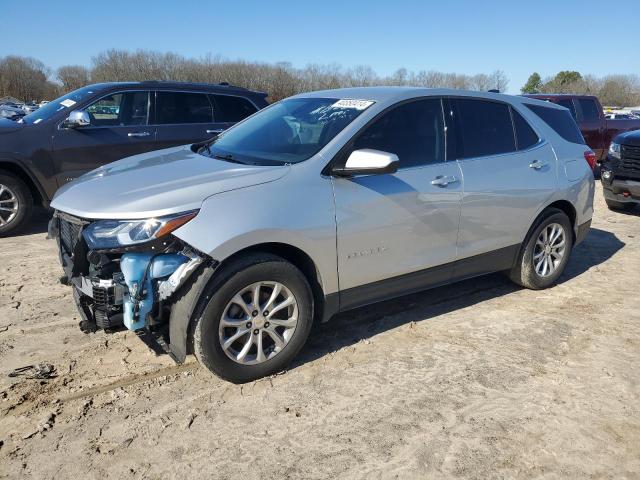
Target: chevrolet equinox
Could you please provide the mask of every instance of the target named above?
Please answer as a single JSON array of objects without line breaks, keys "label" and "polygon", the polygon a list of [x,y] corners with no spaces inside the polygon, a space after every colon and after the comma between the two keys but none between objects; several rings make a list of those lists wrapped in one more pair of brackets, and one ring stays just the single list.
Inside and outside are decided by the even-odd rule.
[{"label": "chevrolet equinox", "polygon": [[379,87],[322,91],[294,96],[267,107],[206,142],[136,155],[99,168],[62,187],[54,198],[50,235],[58,240],[65,281],[72,287],[85,331],[128,329],[140,331],[140,337],[162,347],[180,363],[189,352],[216,375],[234,382],[244,382],[284,370],[303,346],[315,321],[322,322],[341,311],[487,273],[504,270],[516,284],[537,290],[551,286],[562,274],[573,247],[587,235],[593,212],[594,179],[586,158],[592,155],[567,108],[529,98],[498,94],[437,89]]}]

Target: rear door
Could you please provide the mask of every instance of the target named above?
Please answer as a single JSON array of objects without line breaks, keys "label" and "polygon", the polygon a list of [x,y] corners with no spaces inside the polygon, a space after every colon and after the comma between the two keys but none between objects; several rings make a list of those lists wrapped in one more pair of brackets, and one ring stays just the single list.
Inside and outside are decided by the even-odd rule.
[{"label": "rear door", "polygon": [[155,122],[157,126],[157,141],[159,148],[166,148],[179,145],[186,145],[202,141],[212,137],[226,128],[226,124],[214,117],[213,107],[207,94],[198,92],[159,91],[155,93]]},{"label": "rear door", "polygon": [[579,126],[586,143],[595,153],[597,160],[601,158],[604,152],[605,134],[605,122],[604,115],[601,109],[595,99],[589,98],[576,98],[575,100]]},{"label": "rear door", "polygon": [[91,126],[73,129],[64,128],[61,123],[54,131],[52,141],[52,154],[58,187],[99,166],[130,156],[156,149],[154,126],[149,125],[150,101],[150,92],[142,90],[110,93],[84,108],[90,114]]},{"label": "rear door", "polygon": [[[441,98],[427,98],[402,104],[383,114],[354,139],[345,156],[357,149],[374,149],[397,154],[401,163],[396,174],[368,175],[333,179],[336,209],[339,280],[341,291],[341,309],[364,303],[371,299],[387,297],[431,284],[447,281],[452,273],[449,267],[422,277],[420,271],[455,261],[462,186],[462,177],[457,162],[447,162],[445,156],[445,131]],[[350,295],[346,290],[367,285],[361,289],[353,290]],[[384,285],[373,283],[386,280]]]},{"label": "rear door", "polygon": [[[534,216],[553,194],[556,188],[555,157],[550,145],[536,133],[520,113],[505,103],[485,99],[469,98],[456,98],[451,100],[454,119],[455,154],[463,174],[465,187],[463,195],[458,246],[460,258],[471,259],[482,254],[491,254],[466,263],[476,270],[465,273],[474,274],[510,267],[509,262],[524,238]],[[490,264],[483,262],[484,257]]]}]

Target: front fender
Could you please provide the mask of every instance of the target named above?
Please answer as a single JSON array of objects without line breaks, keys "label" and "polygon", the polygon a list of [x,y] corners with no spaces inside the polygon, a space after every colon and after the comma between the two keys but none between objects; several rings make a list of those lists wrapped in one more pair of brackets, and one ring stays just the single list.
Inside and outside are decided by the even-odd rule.
[{"label": "front fender", "polygon": [[205,200],[199,213],[195,218],[174,232],[175,236],[219,262],[244,249],[267,243],[278,243],[292,246],[306,253],[314,262],[319,272],[323,291],[327,295],[338,291],[338,283],[336,249],[336,228],[332,186],[330,180],[317,175],[305,181],[304,176],[292,174],[277,181],[218,194]]}]

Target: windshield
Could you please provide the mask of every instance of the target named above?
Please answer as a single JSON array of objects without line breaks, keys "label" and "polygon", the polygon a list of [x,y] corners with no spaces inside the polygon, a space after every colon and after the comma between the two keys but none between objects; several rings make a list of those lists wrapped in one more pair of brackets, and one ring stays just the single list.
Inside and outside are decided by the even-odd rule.
[{"label": "windshield", "polygon": [[35,124],[48,119],[63,110],[72,110],[76,104],[82,101],[95,93],[97,90],[96,86],[87,86],[73,91],[50,102],[45,104],[37,110],[23,117],[20,122],[30,124]]},{"label": "windshield", "polygon": [[334,98],[294,98],[279,102],[257,113],[247,120],[217,137],[214,141],[203,148],[200,153],[212,157],[234,162],[261,165],[269,165],[302,162],[314,155],[374,102],[365,100],[342,100]]}]

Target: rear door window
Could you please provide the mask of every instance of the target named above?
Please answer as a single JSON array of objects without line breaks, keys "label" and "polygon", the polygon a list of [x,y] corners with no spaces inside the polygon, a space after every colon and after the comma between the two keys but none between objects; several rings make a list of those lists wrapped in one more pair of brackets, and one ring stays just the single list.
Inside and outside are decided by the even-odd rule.
[{"label": "rear door window", "polygon": [[362,132],[354,143],[354,150],[363,149],[374,149],[398,155],[400,169],[425,165],[444,161],[445,157],[444,125],[441,99],[434,98],[414,101],[399,106],[384,114]]},{"label": "rear door window", "polygon": [[549,126],[559,135],[564,139],[572,143],[581,144],[585,144],[584,139],[575,121],[569,112],[560,109],[529,104],[523,104],[533,112]]},{"label": "rear door window", "polygon": [[210,102],[206,94],[197,93],[158,91],[156,98],[156,124],[188,124],[213,123],[213,110]]},{"label": "rear door window", "polygon": [[572,99],[562,99],[557,102],[557,104],[566,108],[569,109],[570,112],[573,118],[577,121],[577,115],[576,111],[575,106]]},{"label": "rear door window", "polygon": [[243,97],[228,95],[210,95],[217,108],[216,111],[216,121],[221,122],[233,123],[238,122],[251,115],[257,111],[257,109],[250,101]]},{"label": "rear door window", "polygon": [[591,99],[579,98],[577,101],[580,108],[583,121],[588,122],[595,122],[599,121],[600,117],[599,109],[595,101]]},{"label": "rear door window", "polygon": [[455,109],[454,116],[456,120],[456,157],[460,159],[494,155],[516,151],[514,131],[508,104],[479,99],[461,98],[451,99]]},{"label": "rear door window", "polygon": [[516,146],[518,150],[523,150],[531,147],[539,142],[539,138],[538,136],[526,120],[513,108],[511,109],[514,127],[516,134]]}]

